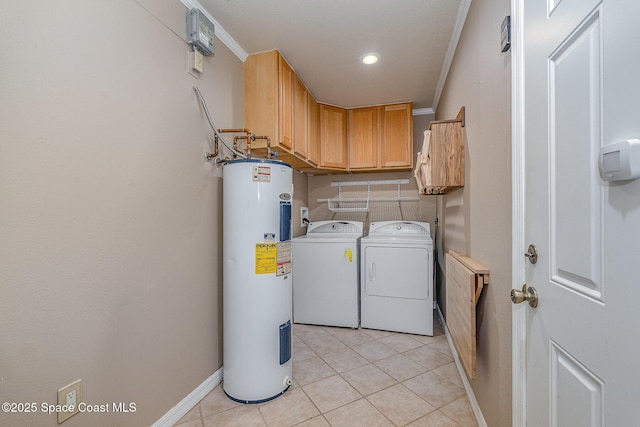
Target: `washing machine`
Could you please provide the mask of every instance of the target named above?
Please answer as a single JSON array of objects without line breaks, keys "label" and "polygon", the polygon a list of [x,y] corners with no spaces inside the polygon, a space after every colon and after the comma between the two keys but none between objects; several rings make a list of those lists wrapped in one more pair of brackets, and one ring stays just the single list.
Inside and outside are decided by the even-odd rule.
[{"label": "washing machine", "polygon": [[369,234],[361,239],[361,328],[368,328],[433,336],[433,242],[430,236],[430,223],[410,221],[383,221],[370,223]]},{"label": "washing machine", "polygon": [[306,235],[292,239],[293,323],[358,328],[360,319],[359,306],[359,246],[363,231],[363,223],[356,221],[319,221],[309,223]]}]

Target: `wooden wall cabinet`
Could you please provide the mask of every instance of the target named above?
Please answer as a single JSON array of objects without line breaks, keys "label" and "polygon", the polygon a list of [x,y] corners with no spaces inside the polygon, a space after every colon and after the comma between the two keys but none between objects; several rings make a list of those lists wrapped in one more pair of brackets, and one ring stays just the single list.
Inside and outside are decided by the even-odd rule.
[{"label": "wooden wall cabinet", "polygon": [[244,125],[257,135],[264,135],[269,136],[274,147],[282,146],[291,149],[292,116],[291,85],[292,85],[291,74],[286,71],[290,69],[276,50],[248,56],[244,64]]},{"label": "wooden wall cabinet", "polygon": [[431,160],[430,175],[430,185],[424,189],[423,194],[444,194],[450,191],[464,186],[465,176],[464,150],[465,140],[464,125],[465,127],[465,108],[462,107],[456,118],[451,120],[432,121],[429,127],[431,133],[429,147],[429,156]]},{"label": "wooden wall cabinet", "polygon": [[[408,103],[351,109],[335,107],[318,103],[278,51],[274,50],[247,56],[244,65],[244,127],[258,136],[268,136],[271,140],[272,151],[279,153],[277,158],[290,164],[296,169],[319,172],[323,169],[346,172],[351,170],[359,171],[406,170],[413,166],[412,104]],[[267,143],[257,139],[251,146],[256,156],[265,156]]]},{"label": "wooden wall cabinet", "polygon": [[[244,65],[244,127],[258,136],[268,136],[271,140],[272,151],[279,153],[277,158],[290,164],[295,168],[306,168],[310,167],[303,157],[294,155],[294,125],[295,121],[294,112],[294,81],[297,77],[291,68],[277,50],[247,56]],[[258,156],[266,156],[266,141],[258,140],[252,144],[252,152]],[[301,148],[305,151],[306,142]]]},{"label": "wooden wall cabinet", "polygon": [[319,167],[321,168],[346,170],[348,165],[347,154],[347,110],[341,108],[320,104],[320,158]]},{"label": "wooden wall cabinet", "polygon": [[349,169],[354,170],[395,170],[410,169],[413,165],[413,120],[411,103],[403,103],[353,109],[349,110]]}]

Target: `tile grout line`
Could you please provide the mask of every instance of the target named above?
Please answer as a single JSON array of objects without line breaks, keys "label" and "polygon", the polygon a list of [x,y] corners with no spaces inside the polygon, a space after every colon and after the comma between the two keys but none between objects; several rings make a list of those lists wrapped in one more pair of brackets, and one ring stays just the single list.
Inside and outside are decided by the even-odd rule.
[{"label": "tile grout line", "polygon": [[[296,382],[296,387],[301,389],[304,396],[313,406],[319,415],[315,415],[296,424],[300,424],[320,416],[328,423],[327,414],[363,399],[385,419],[394,424],[387,415],[377,408],[368,398],[374,395],[395,386],[401,385],[423,402],[433,407],[434,410],[410,422],[416,421],[427,415],[436,412],[459,425],[459,423],[440,410],[465,396],[461,396],[439,406],[434,405],[417,394],[406,386],[406,382],[421,375],[432,372],[439,379],[458,388],[462,387],[435,370],[450,365],[451,361],[430,369],[423,364],[405,354],[411,351],[426,348],[444,356],[452,357],[450,347],[448,353],[444,348],[431,347],[444,337],[447,344],[446,335],[441,334],[433,337],[434,339],[426,343],[422,340],[416,339],[410,334],[397,334],[385,331],[375,331],[372,335],[361,329],[349,329],[349,331],[361,332],[371,339],[351,345],[338,338],[342,331],[338,329],[329,329],[312,325],[305,325],[299,336],[294,330],[294,335],[299,342],[309,349],[311,356],[296,362],[298,363],[316,357],[331,370],[331,374],[324,378],[302,385]],[[334,376],[336,376],[346,383],[359,397],[354,400],[323,413],[303,388]],[[343,375],[366,366],[370,366],[379,370],[394,382],[365,396]],[[399,355],[409,359],[413,363],[426,371],[411,376],[400,381],[392,375],[384,368],[375,364]],[[328,354],[347,349],[352,351],[365,361],[364,365],[351,368],[339,373],[325,358]],[[368,343],[381,344],[395,353],[379,359],[371,360],[353,348]],[[337,348],[320,355],[306,343],[311,340],[320,340],[324,337],[332,337],[346,347]],[[204,414],[201,402],[198,402],[199,425],[204,426]],[[402,346],[402,342],[405,338],[411,341],[408,345],[420,344],[416,347],[406,348],[402,351],[395,349]],[[266,405],[257,405],[262,421],[268,426],[265,416],[261,408]],[[239,408],[235,406],[210,415],[215,416]],[[306,340],[300,336],[306,336]],[[397,345],[393,345],[394,339]],[[345,336],[345,340],[350,339]]]},{"label": "tile grout line", "polygon": [[[325,415],[330,412],[331,412],[355,402],[361,399],[367,399],[356,389],[338,372],[330,365],[327,362],[322,356],[318,355],[314,350],[309,347],[312,352],[315,356],[319,358],[331,368],[335,374],[334,376],[338,376],[357,392],[360,398],[350,402],[344,404],[330,410],[331,411],[325,412],[321,411],[310,396],[309,397],[301,384],[300,387],[305,395],[318,411],[325,421],[330,425],[332,424],[327,419]],[[311,383],[305,385],[307,386],[316,383],[330,377],[325,377],[327,378],[320,379]],[[337,338],[341,342],[346,345],[346,348],[351,349],[351,347]],[[302,338],[298,337],[304,344],[308,346]],[[329,332],[324,329],[330,336],[334,336]]]},{"label": "tile grout line", "polygon": [[[422,344],[421,346],[401,352],[396,352],[396,354],[374,361],[372,361],[363,356],[351,347],[346,347],[354,351],[366,360],[370,364],[377,367],[400,383],[402,383],[418,376],[422,375],[427,372],[432,372],[442,379],[460,388],[460,386],[442,375],[435,372],[435,370],[454,362],[453,360],[444,364],[431,369],[410,358],[410,360],[427,370],[423,372],[410,377],[402,381],[398,380],[376,364],[378,362],[388,359],[397,355],[405,355],[407,352],[424,347],[428,347],[433,350],[439,353],[448,356],[452,356],[449,354],[436,348],[430,346],[430,344]],[[363,367],[361,366],[350,369],[341,373],[337,371],[322,357],[330,353],[326,353],[323,355],[316,354],[311,348],[310,351],[315,355],[313,357],[319,357],[324,362],[338,375],[342,376],[342,374]],[[308,384],[311,384],[323,380],[321,379]],[[379,341],[379,339],[374,339],[374,341]],[[343,379],[350,384],[344,377]],[[311,359],[309,358],[304,360]]]},{"label": "tile grout line", "polygon": [[[383,339],[391,337],[393,335],[386,335],[379,338],[372,337],[372,340],[387,346],[396,352],[396,354],[374,361],[368,359],[353,349],[353,347],[345,343],[325,329],[322,329],[330,336],[334,337],[347,346],[347,348],[355,352],[369,362],[364,366],[371,365],[379,369],[387,375],[391,377],[396,383],[385,387],[367,396],[364,395],[351,384],[342,374],[361,368],[362,366],[353,368],[343,372],[337,372],[323,357],[308,346],[304,339],[298,337],[310,350],[314,355],[322,360],[343,380],[360,395],[360,399],[350,402],[335,408],[327,412],[331,412],[362,399],[366,400],[372,407],[386,419],[394,425],[396,424],[390,420],[387,415],[383,413],[367,398],[372,395],[395,386],[398,385],[402,385],[421,401],[434,408],[433,410],[423,416],[409,422],[411,423],[418,420],[432,413],[437,412],[454,423],[460,425],[457,421],[452,419],[440,410],[440,409],[461,398],[454,399],[446,403],[439,406],[436,406],[426,400],[404,385],[405,382],[411,379],[429,372],[433,372],[439,378],[455,386],[460,388],[460,385],[454,383],[447,378],[434,371],[453,362],[449,362],[431,369],[430,369],[416,361],[413,362],[426,369],[426,371],[401,381],[398,380],[383,369],[376,365],[374,363],[399,355],[404,355],[405,353],[418,348],[426,347],[444,355],[451,356],[449,353],[430,345],[434,343],[429,343],[425,344],[417,340],[414,340],[421,345],[404,351],[399,351],[382,341]],[[322,413],[319,408],[316,407],[326,421],[325,413]],[[309,400],[313,403],[313,402],[303,389],[303,391]],[[324,380],[320,379],[312,383],[306,384],[307,385]],[[318,339],[322,336],[318,336],[310,339]],[[442,341],[439,337],[435,340]],[[325,355],[331,353],[330,352],[323,354]]]}]

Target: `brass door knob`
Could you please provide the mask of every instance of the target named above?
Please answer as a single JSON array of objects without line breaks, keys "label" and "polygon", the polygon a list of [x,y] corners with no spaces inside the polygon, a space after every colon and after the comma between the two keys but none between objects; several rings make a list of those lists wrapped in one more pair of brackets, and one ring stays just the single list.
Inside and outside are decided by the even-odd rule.
[{"label": "brass door knob", "polygon": [[510,295],[511,299],[514,304],[518,304],[528,300],[530,306],[534,308],[538,306],[538,296],[535,288],[531,287],[527,288],[526,284],[523,284],[522,290],[512,289]]}]

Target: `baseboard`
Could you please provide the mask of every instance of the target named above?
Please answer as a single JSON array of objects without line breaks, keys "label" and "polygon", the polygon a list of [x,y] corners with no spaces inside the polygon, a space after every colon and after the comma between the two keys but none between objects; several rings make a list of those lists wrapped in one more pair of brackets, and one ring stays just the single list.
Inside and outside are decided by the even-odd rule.
[{"label": "baseboard", "polygon": [[450,334],[442,313],[439,306],[437,306],[437,312],[448,342],[462,382],[466,391],[471,407],[479,427],[488,427],[481,410],[476,399],[472,388],[465,373]]},{"label": "baseboard", "polygon": [[222,381],[222,376],[223,368],[221,367],[189,394],[157,421],[151,427],[171,427],[194,407]]}]

